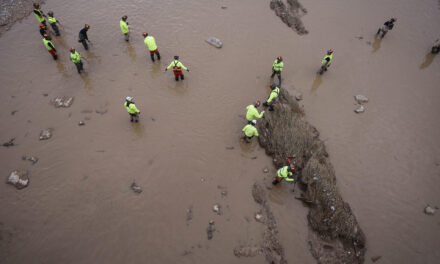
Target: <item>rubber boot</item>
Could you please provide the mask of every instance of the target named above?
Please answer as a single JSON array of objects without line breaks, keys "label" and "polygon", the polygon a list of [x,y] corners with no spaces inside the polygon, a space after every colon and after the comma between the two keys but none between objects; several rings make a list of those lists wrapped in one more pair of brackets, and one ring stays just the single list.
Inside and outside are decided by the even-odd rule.
[{"label": "rubber boot", "polygon": [[54,58],[52,59],[57,60],[58,56],[56,55],[52,57]]},{"label": "rubber boot", "polygon": [[179,77],[177,75],[175,78],[175,81],[179,81]]},{"label": "rubber boot", "polygon": [[151,59],[154,63],[155,61],[154,56],[154,52],[153,54],[150,54]]},{"label": "rubber boot", "polygon": [[270,111],[274,111],[274,109],[273,105],[270,105],[269,110]]},{"label": "rubber boot", "polygon": [[182,73],[181,78],[181,80],[184,80],[184,75]]},{"label": "rubber boot", "polygon": [[161,58],[160,53],[158,52],[156,53],[157,57],[157,60],[160,60]]},{"label": "rubber boot", "polygon": [[275,178],[272,182],[273,185],[277,185],[279,183]]}]

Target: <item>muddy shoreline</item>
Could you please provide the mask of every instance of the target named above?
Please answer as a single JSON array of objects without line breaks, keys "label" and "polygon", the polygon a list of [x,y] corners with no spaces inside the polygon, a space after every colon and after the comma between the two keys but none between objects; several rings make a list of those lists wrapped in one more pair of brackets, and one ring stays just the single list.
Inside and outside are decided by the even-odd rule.
[{"label": "muddy shoreline", "polygon": [[[35,1],[29,0],[5,0],[0,2],[0,36],[5,32],[9,30],[15,23],[21,20],[31,14],[33,10],[33,2]],[[44,4],[44,0],[43,1],[39,1],[40,5]]]},{"label": "muddy shoreline", "polygon": [[265,149],[267,154],[273,157],[273,162],[276,168],[288,165],[286,157],[294,156],[296,160],[296,176],[300,184],[302,191],[297,199],[303,201],[310,209],[307,217],[309,226],[315,233],[310,235],[309,240],[311,253],[319,263],[335,264],[340,263],[363,263],[366,251],[366,239],[348,203],[343,200],[336,184],[336,176],[323,141],[319,137],[319,132],[305,120],[303,111],[287,91],[281,89],[279,103],[275,106],[275,111],[268,113],[258,126],[260,132],[259,143]]}]

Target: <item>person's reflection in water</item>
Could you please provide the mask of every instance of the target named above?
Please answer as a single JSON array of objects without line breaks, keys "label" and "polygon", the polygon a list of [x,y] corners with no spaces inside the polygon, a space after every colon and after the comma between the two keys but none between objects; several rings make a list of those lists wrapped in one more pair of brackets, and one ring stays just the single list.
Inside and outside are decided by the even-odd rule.
[{"label": "person's reflection in water", "polygon": [[133,131],[134,131],[138,138],[142,138],[143,137],[145,133],[145,129],[143,124],[141,123],[132,123]]},{"label": "person's reflection in water", "polygon": [[316,91],[322,83],[323,82],[322,79],[322,75],[317,74],[315,79],[312,85],[311,92],[312,93]]},{"label": "person's reflection in water", "polygon": [[372,52],[374,53],[380,49],[381,45],[382,38],[381,38],[377,35],[375,35],[373,45],[372,43],[373,50]]},{"label": "person's reflection in water", "polygon": [[132,46],[130,42],[127,43],[126,51],[132,62],[135,62],[136,60],[136,51],[133,46]]},{"label": "person's reflection in water", "polygon": [[424,69],[428,67],[433,61],[436,55],[431,52],[430,52],[428,53],[427,53],[425,57],[425,61],[419,66],[419,69]]},{"label": "person's reflection in water", "polygon": [[158,62],[153,63],[151,67],[150,76],[153,79],[155,79],[159,77],[160,75],[161,77],[162,72],[161,70],[162,66],[161,61],[156,61]]},{"label": "person's reflection in water", "polygon": [[61,60],[57,60],[56,63],[58,72],[64,77],[68,77],[71,76],[67,74],[67,71],[62,61]]},{"label": "person's reflection in water", "polygon": [[84,83],[84,87],[89,93],[90,95],[91,93],[94,89],[92,81],[90,77],[89,77],[87,72],[83,72],[80,76]]}]

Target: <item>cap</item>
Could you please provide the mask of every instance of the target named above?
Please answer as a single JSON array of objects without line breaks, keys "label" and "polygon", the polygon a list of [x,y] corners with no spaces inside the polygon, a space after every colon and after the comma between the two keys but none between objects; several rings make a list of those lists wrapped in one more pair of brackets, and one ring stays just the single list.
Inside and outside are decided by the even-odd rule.
[{"label": "cap", "polygon": [[175,60],[178,60],[179,58],[178,54],[177,56],[176,54],[174,57]]},{"label": "cap", "polygon": [[255,103],[255,105],[260,106],[260,101],[257,100]]},{"label": "cap", "polygon": [[280,55],[279,57],[277,57],[278,62],[279,61],[283,61],[283,59]]},{"label": "cap", "polygon": [[332,48],[331,50],[330,48],[327,52],[328,54],[332,54],[333,52]]},{"label": "cap", "polygon": [[144,32],[141,34],[145,37],[149,34],[145,32]]},{"label": "cap", "polygon": [[131,102],[133,99],[133,97],[129,96],[127,96],[126,98],[126,102],[127,101]]},{"label": "cap", "polygon": [[255,119],[250,122],[254,125],[256,125],[257,121],[256,119]]}]

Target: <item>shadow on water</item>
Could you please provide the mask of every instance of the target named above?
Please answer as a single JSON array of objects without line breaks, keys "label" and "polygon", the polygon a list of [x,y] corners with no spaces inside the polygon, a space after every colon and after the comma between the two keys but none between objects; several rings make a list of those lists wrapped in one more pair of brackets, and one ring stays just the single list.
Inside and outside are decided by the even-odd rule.
[{"label": "shadow on water", "polygon": [[64,77],[68,77],[71,75],[67,74],[67,72],[66,67],[65,67],[63,62],[62,62],[59,58],[56,62],[58,72]]},{"label": "shadow on water", "polygon": [[87,58],[87,59],[91,61],[92,62],[96,60],[99,63],[101,63],[101,56],[97,55],[95,55],[92,51],[88,50],[87,52],[86,50]]},{"label": "shadow on water", "polygon": [[317,74],[315,79],[312,85],[311,92],[312,93],[314,93],[319,87],[322,83],[323,82],[322,77],[322,75],[318,74]]},{"label": "shadow on water", "polygon": [[[247,143],[243,137],[244,135],[242,131],[240,131],[240,135],[238,139],[239,141],[239,145],[242,152],[241,155],[244,157],[248,158],[252,158],[255,150],[258,144],[258,139],[257,137],[251,138],[253,139],[249,142],[251,143]],[[244,127],[246,123],[243,123],[243,127]]]},{"label": "shadow on water", "polygon": [[434,54],[430,52],[428,53],[427,53],[425,57],[425,61],[419,66],[419,69],[424,69],[428,67],[433,61],[436,55],[437,54]]},{"label": "shadow on water", "polygon": [[94,89],[92,81],[90,77],[89,77],[87,72],[82,72],[80,75],[80,76],[83,81],[84,85],[84,87],[87,91],[89,95],[93,95],[93,93],[92,93]]},{"label": "shadow on water", "polygon": [[[181,96],[187,95],[188,93],[187,84],[187,80],[181,81],[183,80],[175,81],[173,79],[174,85],[168,85],[169,90],[170,90],[175,94]],[[174,74],[173,77],[174,79]]]},{"label": "shadow on water", "polygon": [[135,62],[136,60],[136,51],[133,46],[132,46],[130,42],[127,43],[126,52],[130,58],[132,62]]},{"label": "shadow on water", "polygon": [[143,138],[145,134],[145,129],[143,124],[141,123],[140,122],[142,122],[141,117],[139,121],[139,123],[132,123],[133,130],[135,134],[136,134],[138,138]]},{"label": "shadow on water", "polygon": [[161,61],[158,61],[156,60],[151,67],[150,76],[153,79],[155,79],[159,77],[162,73],[161,69],[162,67]]},{"label": "shadow on water", "polygon": [[378,51],[380,49],[381,45],[382,38],[381,38],[377,35],[375,35],[373,44],[372,45],[373,49],[372,52],[374,53]]}]

